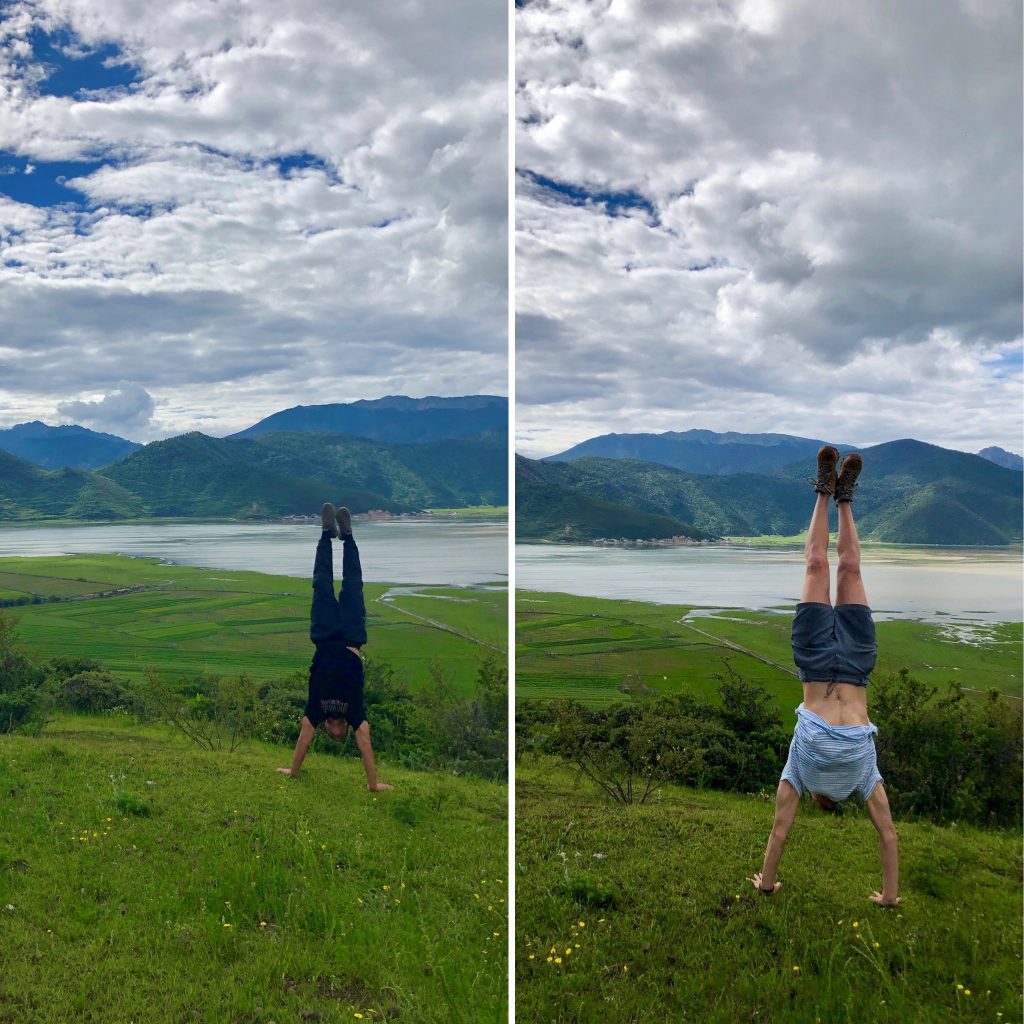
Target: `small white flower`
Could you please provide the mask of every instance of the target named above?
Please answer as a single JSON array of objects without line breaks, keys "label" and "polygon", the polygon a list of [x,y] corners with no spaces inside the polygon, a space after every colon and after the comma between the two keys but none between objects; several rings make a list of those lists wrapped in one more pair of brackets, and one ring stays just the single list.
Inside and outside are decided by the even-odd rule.
[{"label": "small white flower", "polygon": [[599,852],[592,855],[594,859],[604,859],[606,855],[602,853]]}]

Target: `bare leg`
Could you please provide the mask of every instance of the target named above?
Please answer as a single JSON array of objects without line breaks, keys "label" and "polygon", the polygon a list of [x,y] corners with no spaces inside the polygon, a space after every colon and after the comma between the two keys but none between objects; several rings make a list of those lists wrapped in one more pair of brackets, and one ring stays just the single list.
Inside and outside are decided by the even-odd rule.
[{"label": "bare leg", "polygon": [[839,525],[838,536],[837,605],[854,604],[867,605],[868,601],[861,573],[861,549],[852,510],[852,503],[847,501],[837,503]]},{"label": "bare leg", "polygon": [[829,536],[828,519],[830,495],[818,493],[805,545],[805,574],[801,598],[800,602],[830,604],[830,585],[828,555]]},{"label": "bare leg", "polygon": [[776,799],[775,820],[766,848],[762,871],[756,874],[749,880],[764,894],[769,895],[781,887],[781,883],[776,881],[776,875],[789,832],[795,818],[799,804],[799,795],[788,781],[783,780],[779,783]]},{"label": "bare leg", "polygon": [[883,785],[879,782],[866,802],[868,814],[879,835],[879,843],[883,880],[882,891],[872,894],[873,901],[884,906],[894,906],[900,902],[898,895],[899,863],[898,840],[892,820],[887,795]]}]

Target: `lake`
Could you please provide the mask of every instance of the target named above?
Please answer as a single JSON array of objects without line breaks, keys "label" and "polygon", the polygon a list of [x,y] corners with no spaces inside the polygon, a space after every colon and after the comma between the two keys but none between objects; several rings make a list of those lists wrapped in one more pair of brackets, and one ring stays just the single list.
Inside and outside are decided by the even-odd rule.
[{"label": "lake", "polygon": [[[108,524],[64,526],[0,526],[0,557],[86,553],[112,553],[161,559],[169,563],[301,577],[310,577],[320,528],[319,521],[304,523],[176,523]],[[355,521],[354,528],[366,581],[455,585],[462,586],[507,580],[508,536],[507,521],[452,519]],[[340,577],[340,551],[336,556],[336,567]]]},{"label": "lake", "polygon": [[[727,546],[643,548],[517,544],[516,549],[516,588],[523,590],[566,592],[583,596],[761,610],[793,605],[798,601],[803,573],[803,549],[764,549]],[[863,578],[876,618],[935,621],[1021,621],[1024,617],[1021,557],[1019,551],[981,549],[865,548],[862,553]],[[831,554],[834,599],[835,556]]]}]

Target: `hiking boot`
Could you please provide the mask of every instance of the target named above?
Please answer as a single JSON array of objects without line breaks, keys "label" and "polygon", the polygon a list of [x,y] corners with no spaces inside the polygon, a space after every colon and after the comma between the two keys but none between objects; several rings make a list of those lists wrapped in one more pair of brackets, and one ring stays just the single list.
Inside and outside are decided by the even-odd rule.
[{"label": "hiking boot", "polygon": [[830,495],[834,493],[837,484],[836,465],[839,459],[839,452],[834,446],[824,445],[817,454],[817,475],[813,482],[815,491],[820,494]]},{"label": "hiking boot", "polygon": [[844,457],[835,486],[833,495],[836,503],[849,502],[853,501],[853,493],[857,485],[857,479],[862,469],[863,463],[862,456],[858,453],[851,453]]},{"label": "hiking boot", "polygon": [[339,533],[336,523],[336,512],[333,504],[327,502],[323,504],[321,516],[323,531],[328,532],[332,538],[338,537]]},{"label": "hiking boot", "polygon": [[336,520],[338,532],[343,537],[352,535],[352,524],[351,513],[347,507],[342,506],[338,508],[336,515]]}]

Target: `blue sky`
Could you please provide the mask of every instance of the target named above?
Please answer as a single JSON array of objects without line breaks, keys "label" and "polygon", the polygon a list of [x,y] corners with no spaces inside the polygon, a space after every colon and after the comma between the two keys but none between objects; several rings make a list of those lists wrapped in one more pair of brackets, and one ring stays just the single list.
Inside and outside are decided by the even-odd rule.
[{"label": "blue sky", "polygon": [[230,433],[283,406],[406,394],[504,393],[507,386],[506,289],[506,16],[502,5],[456,0],[439,13],[431,4],[390,0],[357,10],[323,0],[198,6],[183,0],[148,6],[113,0],[15,0],[0,7],[0,425],[90,415],[88,426],[144,440],[201,426],[210,433]]}]

